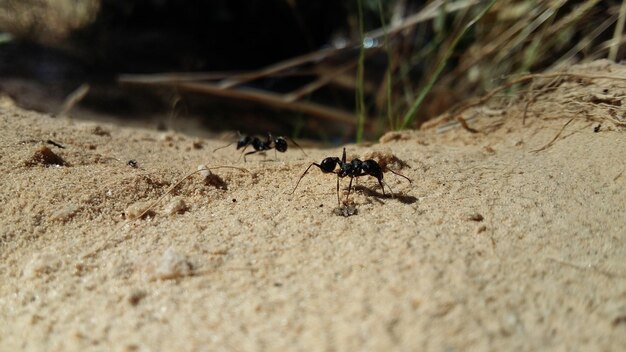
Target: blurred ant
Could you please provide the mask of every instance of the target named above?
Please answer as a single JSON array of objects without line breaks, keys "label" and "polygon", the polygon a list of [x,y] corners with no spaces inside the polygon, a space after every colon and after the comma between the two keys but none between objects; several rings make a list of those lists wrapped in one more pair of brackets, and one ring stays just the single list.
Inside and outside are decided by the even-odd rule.
[{"label": "blurred ant", "polygon": [[[346,198],[344,204],[347,204],[352,186],[352,182],[354,178],[368,175],[377,179],[385,196],[385,190],[383,184],[387,186],[391,192],[393,198],[393,191],[390,186],[383,181],[383,170],[377,161],[369,159],[361,162],[358,158],[346,163],[346,149],[343,147],[343,154],[341,160],[337,157],[328,157],[322,160],[321,164],[313,163],[309,166],[300,177],[291,194],[295,192],[300,182],[312,166],[316,166],[324,173],[333,173],[337,175],[337,200],[340,207],[339,184],[339,178],[350,177],[350,181]],[[397,172],[387,168],[387,170],[406,179],[412,184],[411,179]],[[338,165],[339,169],[335,170]]]},{"label": "blurred ant", "polygon": [[[247,157],[245,156],[273,149],[276,151],[284,153],[288,148],[287,138],[280,136],[275,137],[270,133],[268,131],[267,138],[263,140],[255,136],[243,135],[238,132],[239,138],[236,147],[237,150],[243,148],[242,153],[245,162]],[[306,157],[306,154],[302,148],[294,141],[290,138],[291,142],[299,148]],[[254,150],[243,154],[248,146],[252,146]],[[233,143],[215,149],[213,152],[227,147],[233,144]]]}]

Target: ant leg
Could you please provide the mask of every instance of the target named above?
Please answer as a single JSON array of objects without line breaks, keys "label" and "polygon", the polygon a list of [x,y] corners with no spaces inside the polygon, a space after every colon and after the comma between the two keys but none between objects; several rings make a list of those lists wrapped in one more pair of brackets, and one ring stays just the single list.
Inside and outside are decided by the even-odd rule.
[{"label": "ant leg", "polygon": [[244,162],[246,162],[246,160],[245,155],[247,155],[250,153],[246,153],[244,156],[245,149],[246,150],[248,146],[247,144],[243,149],[238,160],[239,161],[243,155]]},{"label": "ant leg", "polygon": [[347,194],[345,203],[348,204],[349,196],[351,192],[352,184],[352,183],[354,179],[354,177],[351,177],[350,180],[348,189],[348,193]]},{"label": "ant leg", "polygon": [[230,146],[235,143],[233,142],[230,143],[224,146],[219,147],[213,150],[213,152],[217,152],[216,151]]},{"label": "ant leg", "polygon": [[[381,185],[382,188],[383,186],[383,184],[387,186],[388,189],[389,187],[389,189],[391,193],[390,193],[392,198],[396,197],[395,196],[393,189],[390,186],[390,185],[385,182],[381,179],[380,181]],[[385,194],[384,189],[383,187],[383,194]]]},{"label": "ant leg", "polygon": [[244,154],[243,153],[242,151],[243,157],[244,157],[244,162],[246,162],[246,158],[245,158],[247,155],[251,155],[256,153],[268,151],[266,150],[253,150],[255,151],[248,152]]},{"label": "ant leg", "polygon": [[346,161],[346,150],[344,146],[343,150],[342,161],[342,163],[345,163]]},{"label": "ant leg", "polygon": [[[384,190],[382,178],[378,178],[379,185],[381,186],[382,191],[383,195],[387,195],[385,193],[385,188]],[[393,196],[393,190],[392,192],[392,198]],[[390,189],[391,191],[391,188]]]},{"label": "ant leg", "polygon": [[339,191],[339,177],[337,174],[337,186],[336,191],[337,191],[338,207],[342,206],[341,205]]},{"label": "ant leg", "polygon": [[412,180],[406,176],[405,176],[398,172],[388,168],[386,169],[396,175],[400,176],[408,180],[410,184],[411,182],[412,184]]}]

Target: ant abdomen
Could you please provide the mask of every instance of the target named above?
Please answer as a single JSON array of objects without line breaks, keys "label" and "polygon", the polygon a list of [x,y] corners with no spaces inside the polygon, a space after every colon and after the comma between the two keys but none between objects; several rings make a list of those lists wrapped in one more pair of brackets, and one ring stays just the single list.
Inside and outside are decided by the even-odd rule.
[{"label": "ant abdomen", "polygon": [[236,149],[239,150],[239,149],[247,147],[252,141],[252,137],[246,135],[244,136],[240,136],[242,137],[238,140]]}]

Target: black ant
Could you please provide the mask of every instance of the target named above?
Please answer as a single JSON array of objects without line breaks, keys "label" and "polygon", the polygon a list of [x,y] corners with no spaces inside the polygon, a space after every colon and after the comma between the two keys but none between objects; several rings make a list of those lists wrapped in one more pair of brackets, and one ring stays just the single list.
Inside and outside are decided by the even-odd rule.
[{"label": "black ant", "polygon": [[[287,138],[280,136],[275,137],[270,133],[268,131],[267,138],[263,140],[255,136],[243,135],[238,132],[239,136],[236,147],[237,150],[243,148],[242,153],[245,162],[247,157],[245,156],[273,149],[276,151],[284,153],[288,148]],[[295,145],[306,155],[304,151],[296,142],[290,139],[293,144]],[[252,146],[254,150],[243,154],[248,146]],[[233,144],[233,142],[225,146],[217,148],[214,151],[225,148]]]},{"label": "black ant", "polygon": [[[324,173],[333,173],[337,175],[337,195],[338,203],[340,206],[339,185],[339,178],[350,177],[350,183],[348,188],[348,192],[345,203],[347,204],[352,186],[352,182],[354,178],[368,175],[376,178],[385,196],[385,190],[383,185],[387,185],[393,197],[393,191],[390,186],[383,181],[383,173],[384,171],[377,161],[371,159],[362,161],[358,158],[346,163],[346,149],[343,147],[343,154],[341,160],[337,157],[328,157],[322,160],[321,164],[313,163],[309,166],[300,177],[291,194],[295,192],[300,182],[312,166],[316,166]],[[387,170],[406,179],[412,184],[411,179],[397,172],[387,168]],[[335,169],[339,166],[339,169]]]}]

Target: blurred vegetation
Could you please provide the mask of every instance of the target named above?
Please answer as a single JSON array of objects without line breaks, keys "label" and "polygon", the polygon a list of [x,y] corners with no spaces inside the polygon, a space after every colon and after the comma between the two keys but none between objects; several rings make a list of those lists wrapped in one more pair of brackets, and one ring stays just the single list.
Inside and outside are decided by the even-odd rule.
[{"label": "blurred vegetation", "polygon": [[[559,70],[574,64],[604,58],[620,61],[624,58],[624,30],[625,2],[616,0],[455,0],[262,0],[226,0],[207,2],[84,0],[84,7],[54,7],[63,1],[42,1],[35,8],[30,1],[4,0],[5,10],[0,18],[0,30],[12,34],[0,42],[0,75],[4,78],[25,78],[49,84],[50,77],[64,82],[59,90],[65,96],[82,83],[89,83],[92,89],[82,102],[82,106],[137,117],[137,110],[182,118],[186,115],[205,116],[205,125],[212,130],[226,129],[260,133],[270,130],[276,133],[337,142],[358,139],[374,139],[386,131],[404,128],[415,128],[466,99],[489,91],[510,77],[525,73]],[[246,82],[245,88],[258,89],[280,95],[323,80],[322,84],[304,97],[304,101],[353,113],[354,123],[330,123],[315,116],[255,103],[169,89],[150,89],[118,87],[114,79],[121,73],[214,72],[256,70],[297,56],[327,48],[337,48],[337,52],[280,74],[268,75]],[[34,22],[33,18],[44,18],[47,12],[51,20]],[[11,9],[22,11],[20,16],[11,16]],[[29,3],[31,11],[22,12]],[[7,91],[7,86],[0,84],[0,89]]]}]

